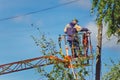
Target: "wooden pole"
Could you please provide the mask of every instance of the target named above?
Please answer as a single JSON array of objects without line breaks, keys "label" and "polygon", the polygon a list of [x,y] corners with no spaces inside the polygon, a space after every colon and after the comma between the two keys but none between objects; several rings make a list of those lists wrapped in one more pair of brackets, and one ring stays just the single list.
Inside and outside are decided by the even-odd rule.
[{"label": "wooden pole", "polygon": [[100,80],[100,75],[101,77],[100,73],[101,75],[101,56],[102,42],[102,32],[103,28],[102,21],[98,26],[98,32],[97,41],[98,39],[97,46],[97,50],[96,54],[97,52],[96,61],[96,73],[95,80]]}]

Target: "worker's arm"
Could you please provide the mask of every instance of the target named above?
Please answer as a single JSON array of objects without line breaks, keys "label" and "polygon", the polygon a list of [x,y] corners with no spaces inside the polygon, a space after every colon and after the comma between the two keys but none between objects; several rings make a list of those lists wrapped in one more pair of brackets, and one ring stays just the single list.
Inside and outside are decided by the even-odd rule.
[{"label": "worker's arm", "polygon": [[68,25],[70,24],[67,24],[64,29],[65,34],[67,32],[67,28],[71,27]]},{"label": "worker's arm", "polygon": [[77,24],[76,23],[75,27],[78,33],[79,31],[83,32],[81,31],[86,31],[86,32],[90,30],[88,28],[84,28]]},{"label": "worker's arm", "polygon": [[80,25],[76,24],[75,27],[77,31],[77,32],[81,31],[82,27]]}]

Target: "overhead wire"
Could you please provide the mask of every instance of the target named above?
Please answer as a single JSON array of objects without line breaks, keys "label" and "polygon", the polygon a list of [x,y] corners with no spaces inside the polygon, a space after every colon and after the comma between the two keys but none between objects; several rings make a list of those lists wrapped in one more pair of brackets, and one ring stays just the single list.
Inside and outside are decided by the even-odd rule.
[{"label": "overhead wire", "polygon": [[71,1],[64,3],[54,6],[43,9],[36,11],[29,12],[21,15],[13,16],[5,18],[1,18],[0,21],[3,21],[13,19],[20,17],[29,15],[38,13],[42,12],[56,8],[60,7],[74,3],[80,1],[78,0],[74,0],[72,1]]}]

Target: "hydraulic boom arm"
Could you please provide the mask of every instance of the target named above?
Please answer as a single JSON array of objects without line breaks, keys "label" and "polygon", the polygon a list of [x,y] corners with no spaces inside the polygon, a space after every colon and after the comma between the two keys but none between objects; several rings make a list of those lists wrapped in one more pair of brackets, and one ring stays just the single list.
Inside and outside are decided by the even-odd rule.
[{"label": "hydraulic boom arm", "polygon": [[43,66],[52,64],[53,63],[49,63],[51,62],[46,58],[43,56],[44,57],[40,57],[29,59],[16,62],[14,62],[6,64],[0,65],[0,75],[2,75],[6,74],[20,71],[34,68],[38,67],[42,67]]}]

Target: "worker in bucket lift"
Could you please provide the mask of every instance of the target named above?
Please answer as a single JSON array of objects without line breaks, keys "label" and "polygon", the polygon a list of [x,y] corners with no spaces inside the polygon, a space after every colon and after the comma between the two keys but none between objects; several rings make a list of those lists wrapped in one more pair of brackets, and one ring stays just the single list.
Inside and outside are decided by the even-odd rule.
[{"label": "worker in bucket lift", "polygon": [[77,33],[80,31],[86,31],[87,33],[88,29],[87,28],[83,28],[77,24],[78,22],[78,20],[77,19],[73,19],[70,23],[65,26],[64,31],[66,35],[67,33],[67,40],[71,49],[73,59],[74,58],[78,56],[76,50],[74,49],[80,50],[78,37]]}]

